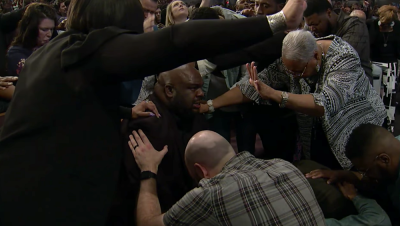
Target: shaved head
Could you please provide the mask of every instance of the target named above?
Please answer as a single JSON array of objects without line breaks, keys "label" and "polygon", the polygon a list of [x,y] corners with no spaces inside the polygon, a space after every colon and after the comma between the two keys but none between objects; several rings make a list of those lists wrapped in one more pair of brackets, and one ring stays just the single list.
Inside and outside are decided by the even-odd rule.
[{"label": "shaved head", "polygon": [[218,134],[214,132],[210,131],[201,131],[193,136],[190,140],[186,148],[185,155],[185,161],[189,171],[194,179],[202,179],[193,175],[196,171],[195,166],[197,164],[199,165],[210,174],[210,177],[212,177],[219,173],[222,169],[226,162],[236,155],[236,154],[230,143],[224,138]]},{"label": "shaved head", "polygon": [[193,118],[194,114],[199,112],[200,102],[204,94],[202,90],[203,82],[200,73],[196,69],[194,63],[190,63],[181,66],[172,70],[164,72],[160,74],[156,84],[154,90],[155,95],[173,112],[178,116],[183,119],[189,119]]},{"label": "shaved head", "polygon": [[363,20],[364,22],[366,19],[366,13],[365,15],[364,11],[360,10],[353,10],[350,15],[351,16],[357,17]]}]

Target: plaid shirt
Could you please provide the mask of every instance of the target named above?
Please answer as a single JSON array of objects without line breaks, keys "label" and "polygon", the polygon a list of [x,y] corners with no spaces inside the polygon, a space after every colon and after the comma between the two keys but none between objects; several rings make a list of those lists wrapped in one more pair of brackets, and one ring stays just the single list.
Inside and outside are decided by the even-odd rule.
[{"label": "plaid shirt", "polygon": [[189,192],[164,215],[164,224],[168,226],[177,225],[205,225],[209,226],[220,225],[236,225],[240,226],[257,225],[282,225],[286,226],[325,225],[324,217],[311,188],[309,184],[300,171],[291,164],[280,159],[266,160],[257,159],[247,152],[242,152],[228,162],[218,175],[210,179],[203,179],[199,182],[200,187]]}]

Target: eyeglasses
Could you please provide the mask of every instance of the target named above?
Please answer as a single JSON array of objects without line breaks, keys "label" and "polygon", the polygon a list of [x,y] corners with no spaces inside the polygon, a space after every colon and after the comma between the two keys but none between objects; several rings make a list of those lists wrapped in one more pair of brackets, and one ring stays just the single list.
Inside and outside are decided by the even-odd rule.
[{"label": "eyeglasses", "polygon": [[368,172],[372,167],[375,162],[379,157],[379,155],[375,157],[373,161],[373,162],[370,167],[369,167],[364,171],[362,171],[358,170],[358,171],[361,175],[362,177],[361,178],[362,180],[368,178],[367,174]]},{"label": "eyeglasses", "polygon": [[283,64],[285,72],[294,76],[295,77],[303,77],[304,74],[308,66],[308,61],[305,67],[302,72],[303,73],[300,73],[294,72],[290,70],[284,65]]}]

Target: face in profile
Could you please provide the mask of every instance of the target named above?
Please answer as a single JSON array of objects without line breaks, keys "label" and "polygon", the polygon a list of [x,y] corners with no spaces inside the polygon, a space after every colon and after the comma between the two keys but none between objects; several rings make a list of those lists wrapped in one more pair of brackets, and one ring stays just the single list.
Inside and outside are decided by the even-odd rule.
[{"label": "face in profile", "polygon": [[55,28],[55,21],[48,18],[42,19],[38,26],[38,30],[37,45],[39,47],[44,45],[48,43],[50,40],[52,36],[54,28]]},{"label": "face in profile", "polygon": [[173,18],[180,18],[184,17],[187,18],[188,16],[188,8],[186,4],[182,1],[175,1],[171,3],[172,5],[172,14]]},{"label": "face in profile", "polygon": [[66,16],[67,14],[67,9],[68,9],[66,5],[65,6],[65,2],[62,2],[61,4],[60,2],[59,13],[61,16]]}]

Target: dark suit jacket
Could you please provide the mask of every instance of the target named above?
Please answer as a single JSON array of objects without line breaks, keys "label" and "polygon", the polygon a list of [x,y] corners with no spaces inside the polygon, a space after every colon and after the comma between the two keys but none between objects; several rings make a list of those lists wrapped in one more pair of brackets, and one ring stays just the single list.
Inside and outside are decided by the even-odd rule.
[{"label": "dark suit jacket", "polygon": [[18,25],[18,23],[21,19],[25,10],[25,8],[22,9],[14,11],[4,14],[0,14],[0,76],[6,76],[6,57],[7,49],[9,44],[6,39],[7,34],[12,32],[17,29]]},{"label": "dark suit jacket", "polygon": [[[0,225],[39,225],[43,226],[66,225],[104,225],[115,191],[121,166],[122,156],[119,109],[120,82],[132,79],[141,79],[145,76],[170,70],[184,64],[252,45],[272,36],[267,20],[263,18],[250,18],[236,21],[195,21],[149,33],[137,35],[132,32],[109,27],[93,31],[87,35],[72,31],[63,33],[35,52],[29,57],[21,74],[0,135]],[[138,12],[131,12],[138,16],[143,20],[142,8]],[[143,31],[143,21],[137,24]],[[226,35],[231,36],[230,42],[226,42]],[[241,30],[244,35],[238,35],[236,30]]]},{"label": "dark suit jacket", "polygon": [[133,130],[142,129],[156,150],[162,150],[165,145],[168,145],[168,152],[163,159],[158,169],[157,182],[157,190],[161,208],[163,212],[167,211],[189,191],[194,188],[195,183],[190,176],[187,171],[184,159],[185,148],[188,142],[193,135],[200,131],[208,129],[207,122],[203,114],[198,114],[191,120],[182,121],[165,107],[157,97],[153,94],[148,99],[153,101],[161,115],[161,118],[152,117],[124,120],[122,124],[122,133],[124,149],[124,164],[129,180],[121,179],[119,183],[125,183],[129,181],[129,184],[122,185],[114,205],[110,214],[109,225],[118,225],[114,222],[126,221],[130,223],[121,225],[135,225],[134,216],[140,184],[140,170],[127,143]]}]

